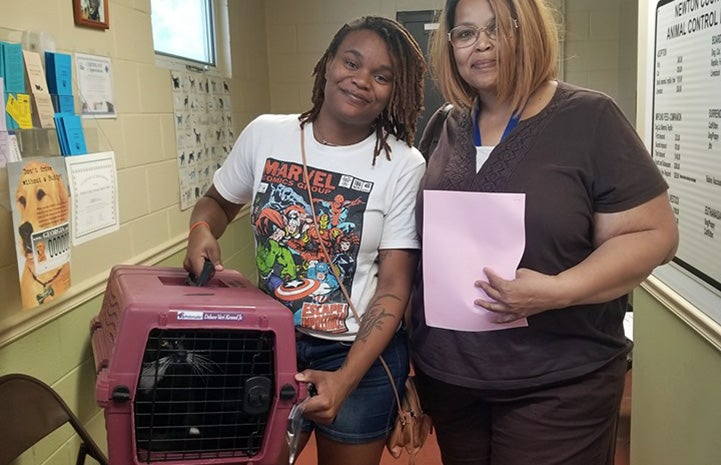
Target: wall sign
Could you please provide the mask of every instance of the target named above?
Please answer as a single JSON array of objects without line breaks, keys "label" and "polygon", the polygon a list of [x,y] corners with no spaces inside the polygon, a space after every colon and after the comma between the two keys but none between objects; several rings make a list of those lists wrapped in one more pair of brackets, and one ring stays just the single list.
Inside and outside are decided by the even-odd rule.
[{"label": "wall sign", "polygon": [[680,245],[674,262],[716,292],[721,292],[721,0],[661,0],[657,5],[653,76],[652,153],[655,162],[670,186],[669,195],[680,230]]}]

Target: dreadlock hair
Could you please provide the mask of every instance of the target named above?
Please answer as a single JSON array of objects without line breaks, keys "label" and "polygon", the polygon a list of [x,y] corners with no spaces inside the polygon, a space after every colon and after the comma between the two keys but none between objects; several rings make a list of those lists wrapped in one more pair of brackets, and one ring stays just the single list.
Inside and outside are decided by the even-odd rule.
[{"label": "dreadlock hair", "polygon": [[376,143],[373,156],[373,167],[380,152],[385,151],[387,160],[391,158],[391,150],[387,140],[389,134],[405,142],[409,147],[413,145],[418,119],[423,108],[423,77],[426,70],[425,58],[417,42],[401,24],[388,18],[365,15],[346,24],[336,33],[327,49],[315,66],[313,73],[315,80],[311,99],[313,107],[299,116],[302,128],[306,123],[315,121],[325,100],[324,90],[326,83],[325,71],[327,66],[334,58],[341,43],[349,33],[358,30],[371,30],[383,39],[387,46],[393,63],[393,86],[389,102],[375,121]]}]

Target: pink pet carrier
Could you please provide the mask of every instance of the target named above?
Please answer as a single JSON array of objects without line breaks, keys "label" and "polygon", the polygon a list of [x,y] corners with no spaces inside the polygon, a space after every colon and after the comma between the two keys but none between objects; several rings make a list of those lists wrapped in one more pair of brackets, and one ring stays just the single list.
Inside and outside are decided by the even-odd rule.
[{"label": "pink pet carrier", "polygon": [[288,415],[293,405],[306,395],[305,387],[295,381],[296,365],[295,338],[291,311],[258,289],[238,272],[228,270],[218,273],[203,288],[185,284],[187,273],[181,269],[118,265],[111,270],[100,314],[91,322],[92,344],[97,373],[96,397],[105,414],[110,463],[120,465],[151,463],[180,464],[270,464],[276,461],[285,437]]}]

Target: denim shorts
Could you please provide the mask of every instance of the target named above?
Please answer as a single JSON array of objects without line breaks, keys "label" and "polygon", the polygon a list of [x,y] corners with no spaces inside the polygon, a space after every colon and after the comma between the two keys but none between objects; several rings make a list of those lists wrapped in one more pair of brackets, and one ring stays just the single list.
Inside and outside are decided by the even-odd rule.
[{"label": "denim shorts", "polygon": [[[336,417],[331,424],[318,424],[305,420],[302,427],[303,431],[309,432],[315,429],[319,433],[337,442],[352,444],[362,444],[386,437],[393,425],[398,411],[394,393],[387,374],[380,361],[376,360],[356,388],[346,399]],[[304,335],[296,341],[298,365],[298,371],[309,369],[327,371],[335,371],[343,364],[353,342],[343,341],[330,341]],[[401,396],[409,370],[409,362],[406,330],[401,329],[394,336],[382,355],[393,374],[394,380]]]}]

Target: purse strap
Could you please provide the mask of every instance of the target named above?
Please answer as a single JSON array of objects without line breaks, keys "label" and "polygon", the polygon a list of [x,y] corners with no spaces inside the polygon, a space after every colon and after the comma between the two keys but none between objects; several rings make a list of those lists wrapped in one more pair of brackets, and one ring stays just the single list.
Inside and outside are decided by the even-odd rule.
[{"label": "purse strap", "polygon": [[[339,284],[341,290],[355,318],[360,326],[361,324],[361,318],[350,297],[350,294],[344,284],[336,268],[333,264],[329,254],[320,235],[319,223],[317,217],[314,206],[314,202],[309,180],[305,148],[305,130],[301,128],[300,134],[302,165],[303,163],[303,180],[307,190],[312,217],[314,226],[318,235],[320,247],[323,255],[327,261],[330,269]],[[379,360],[387,374],[397,403],[399,414],[402,414],[402,405],[398,390],[390,369],[383,357],[379,355]]]},{"label": "purse strap", "polygon": [[[418,148],[426,160],[428,162],[440,139],[444,124],[450,112],[453,108],[453,105],[449,103],[445,103],[430,119],[427,127],[431,137],[422,137]],[[424,136],[426,131],[424,131]]]}]

